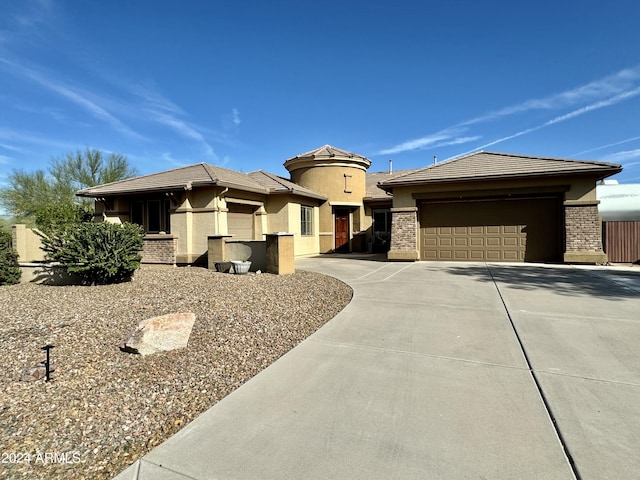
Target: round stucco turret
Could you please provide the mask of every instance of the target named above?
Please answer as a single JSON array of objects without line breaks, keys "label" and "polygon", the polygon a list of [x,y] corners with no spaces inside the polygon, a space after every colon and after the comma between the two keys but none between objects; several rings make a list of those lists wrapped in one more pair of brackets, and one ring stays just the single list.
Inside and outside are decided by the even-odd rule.
[{"label": "round stucco turret", "polygon": [[330,202],[340,202],[361,203],[366,193],[366,171],[371,164],[370,160],[363,156],[333,147],[328,144],[314,150],[298,155],[287,160],[284,165],[291,174],[291,180],[297,184],[327,196]]}]

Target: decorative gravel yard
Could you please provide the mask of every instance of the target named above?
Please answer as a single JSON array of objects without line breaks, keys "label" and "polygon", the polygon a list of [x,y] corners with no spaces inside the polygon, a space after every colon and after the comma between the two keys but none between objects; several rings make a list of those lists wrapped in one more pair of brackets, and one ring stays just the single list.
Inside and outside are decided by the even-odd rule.
[{"label": "decorative gravel yard", "polygon": [[[49,286],[30,284],[0,287],[0,478],[79,479],[106,479],[111,478],[284,354],[342,310],[351,299],[352,289],[338,280],[315,273],[301,271],[291,275],[279,276],[265,274],[238,276],[188,267],[184,268],[141,268],[131,282],[107,286]],[[187,348],[171,352],[142,356],[120,352],[118,346],[140,320],[173,312],[194,312],[196,320]],[[48,343],[56,345],[51,354],[55,368],[50,381],[20,381],[23,370],[43,360],[45,354],[40,348]]]}]

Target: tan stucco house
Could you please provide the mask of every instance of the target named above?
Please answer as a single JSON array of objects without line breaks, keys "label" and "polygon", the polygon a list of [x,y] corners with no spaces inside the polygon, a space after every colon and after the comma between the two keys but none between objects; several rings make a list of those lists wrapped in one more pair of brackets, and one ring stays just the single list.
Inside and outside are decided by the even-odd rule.
[{"label": "tan stucco house", "polygon": [[142,225],[146,233],[144,258],[149,262],[187,264],[206,263],[208,236],[227,235],[239,240],[262,240],[265,234],[279,232],[293,233],[295,256],[334,252],[387,252],[390,260],[461,260],[599,262],[606,261],[602,246],[595,188],[597,181],[622,171],[619,164],[480,152],[421,169],[368,173],[371,161],[363,156],[326,145],[285,160],[284,165],[291,175],[288,179],[263,171],[243,173],[202,163],[89,188],[78,192],[79,196],[95,198],[97,219],[118,222],[130,221]]}]

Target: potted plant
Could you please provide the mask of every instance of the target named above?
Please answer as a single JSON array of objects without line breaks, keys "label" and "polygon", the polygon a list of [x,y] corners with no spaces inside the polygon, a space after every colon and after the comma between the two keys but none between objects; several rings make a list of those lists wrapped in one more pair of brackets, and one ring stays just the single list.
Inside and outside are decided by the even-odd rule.
[{"label": "potted plant", "polygon": [[252,262],[245,259],[241,261],[231,261],[234,271],[235,274],[244,274],[248,273]]},{"label": "potted plant", "polygon": [[226,261],[223,261],[219,262],[215,262],[215,265],[216,271],[223,273],[229,273],[231,269],[232,265],[231,262]]}]

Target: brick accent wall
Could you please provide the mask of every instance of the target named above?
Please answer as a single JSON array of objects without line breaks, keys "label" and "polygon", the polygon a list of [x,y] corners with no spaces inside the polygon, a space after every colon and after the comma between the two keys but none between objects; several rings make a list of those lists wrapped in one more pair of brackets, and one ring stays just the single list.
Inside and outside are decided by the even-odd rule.
[{"label": "brick accent wall", "polygon": [[391,209],[392,215],[391,240],[391,250],[398,252],[404,251],[411,252],[416,252],[418,247],[417,240],[417,233],[418,229],[417,222],[417,209],[393,211],[396,209]]},{"label": "brick accent wall", "polygon": [[178,238],[172,235],[156,234],[145,235],[143,242],[142,261],[143,264],[161,264],[176,265],[177,245]]},{"label": "brick accent wall", "polygon": [[603,252],[602,244],[601,225],[601,221],[598,212],[597,204],[574,204],[576,205],[566,204],[565,209],[566,252],[579,251],[586,251]]}]

